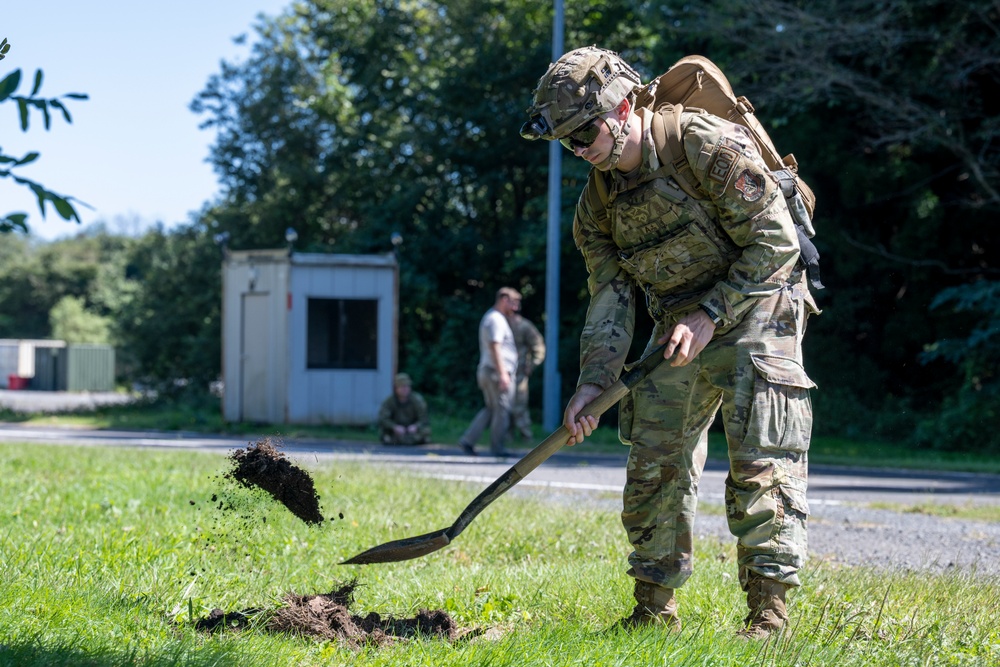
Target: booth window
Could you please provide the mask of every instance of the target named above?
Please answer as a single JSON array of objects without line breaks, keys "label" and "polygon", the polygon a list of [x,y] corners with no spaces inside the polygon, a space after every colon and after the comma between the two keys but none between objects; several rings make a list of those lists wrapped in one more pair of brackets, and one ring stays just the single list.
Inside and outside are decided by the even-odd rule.
[{"label": "booth window", "polygon": [[378,316],[377,309],[378,301],[374,299],[345,299],[309,298],[307,314],[307,369],[377,369]]}]

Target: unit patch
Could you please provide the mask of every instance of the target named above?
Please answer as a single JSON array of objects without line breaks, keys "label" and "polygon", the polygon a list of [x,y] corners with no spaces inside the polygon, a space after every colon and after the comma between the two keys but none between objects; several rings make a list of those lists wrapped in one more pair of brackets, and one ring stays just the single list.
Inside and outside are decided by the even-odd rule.
[{"label": "unit patch", "polygon": [[719,146],[714,156],[714,159],[709,168],[708,175],[710,179],[719,183],[726,184],[739,156],[739,152],[728,146]]},{"label": "unit patch", "polygon": [[744,200],[750,202],[754,202],[758,200],[763,196],[765,188],[763,175],[753,173],[749,169],[745,169],[739,174],[733,186],[742,194]]}]

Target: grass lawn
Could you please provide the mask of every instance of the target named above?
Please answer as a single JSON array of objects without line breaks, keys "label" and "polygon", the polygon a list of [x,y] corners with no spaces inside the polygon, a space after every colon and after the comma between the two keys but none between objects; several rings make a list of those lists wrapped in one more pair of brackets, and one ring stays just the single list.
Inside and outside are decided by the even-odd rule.
[{"label": "grass lawn", "polygon": [[[995,665],[1000,663],[1000,580],[966,574],[887,573],[817,564],[804,571],[804,586],[790,595],[790,631],[771,641],[740,641],[734,633],[745,611],[737,583],[733,545],[696,542],[696,573],[678,595],[685,631],[673,636],[654,629],[634,633],[602,632],[630,608],[630,581],[624,573],[627,545],[616,515],[578,501],[545,502],[528,494],[510,494],[489,508],[450,546],[426,557],[393,565],[340,566],[339,561],[376,544],[448,525],[480,489],[455,482],[432,481],[360,463],[301,462],[313,475],[329,522],[309,527],[269,499],[223,483],[227,461],[219,454],[2,444],[0,544],[0,665],[207,665],[511,665],[789,665]],[[456,643],[422,636],[387,647],[350,647],[340,642],[272,633],[262,627],[207,634],[192,627],[215,607],[227,611],[278,608],[285,593],[327,593],[354,579],[359,585],[351,611],[409,618],[422,608],[445,610],[459,626],[482,634]]]}]

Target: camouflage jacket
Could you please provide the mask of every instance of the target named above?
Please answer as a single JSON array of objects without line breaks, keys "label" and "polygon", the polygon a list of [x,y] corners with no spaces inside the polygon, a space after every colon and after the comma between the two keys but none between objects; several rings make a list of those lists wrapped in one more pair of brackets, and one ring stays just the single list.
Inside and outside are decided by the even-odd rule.
[{"label": "camouflage jacket", "polygon": [[518,378],[530,375],[536,367],[543,363],[546,352],[546,348],[543,336],[533,323],[519,314],[515,314],[510,321],[515,343],[519,357],[517,372]]},{"label": "camouflage jacket", "polygon": [[394,393],[384,400],[380,408],[376,423],[381,431],[391,431],[395,425],[408,426],[414,424],[425,427],[428,423],[428,409],[425,399],[418,392],[412,392],[405,403],[400,401]]},{"label": "camouflage jacket", "polygon": [[632,174],[591,172],[591,178],[604,178],[609,190],[606,212],[595,210],[594,198],[582,195],[577,205],[573,234],[587,266],[590,303],[581,338],[581,372],[578,384],[593,383],[606,388],[618,378],[634,334],[634,286],[643,289],[651,316],[657,320],[675,321],[703,304],[722,319],[717,334],[733,327],[760,298],[776,292],[787,282],[800,255],[794,225],[778,185],[742,127],[696,109],[681,115],[681,138],[687,160],[704,196],[698,200],[684,194],[660,169],[650,127],[653,111],[638,109],[643,131],[642,163]]}]

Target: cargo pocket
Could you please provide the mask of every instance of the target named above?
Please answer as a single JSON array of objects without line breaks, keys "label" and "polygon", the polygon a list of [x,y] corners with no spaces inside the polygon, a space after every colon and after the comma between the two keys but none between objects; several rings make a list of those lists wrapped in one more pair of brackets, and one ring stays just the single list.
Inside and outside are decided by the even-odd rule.
[{"label": "cargo pocket", "polygon": [[745,441],[747,446],[763,450],[774,449],[803,452],[808,450],[811,435],[812,411],[809,389],[816,386],[809,378],[800,364],[793,359],[770,355],[750,355],[756,375],[753,401]]},{"label": "cargo pocket", "polygon": [[805,481],[797,479],[788,479],[778,486],[780,519],[776,521],[777,531],[775,537],[774,548],[776,552],[790,556],[789,560],[796,568],[801,567],[805,560],[808,544],[807,520],[810,513],[805,488]]},{"label": "cargo pocket", "polygon": [[786,504],[797,513],[804,516],[808,516],[810,512],[807,496],[804,486],[804,481],[789,479],[779,485],[780,492],[783,497]]}]

